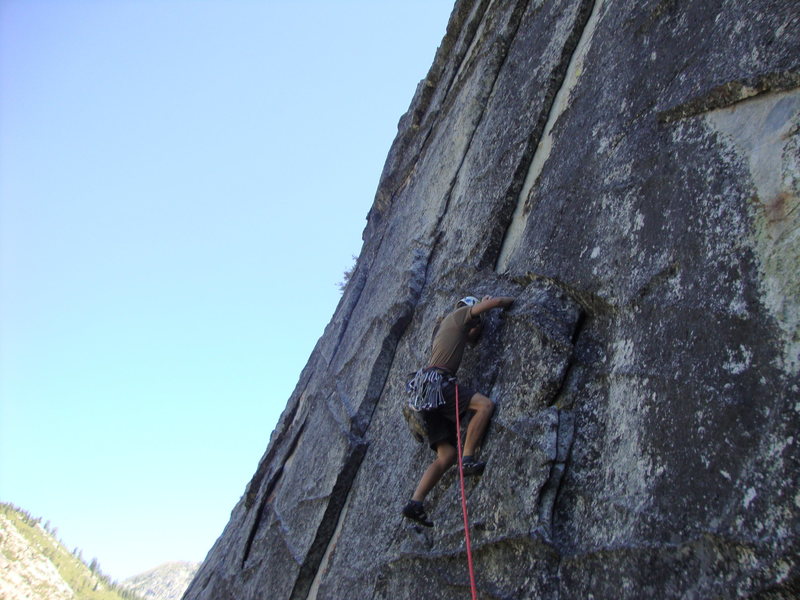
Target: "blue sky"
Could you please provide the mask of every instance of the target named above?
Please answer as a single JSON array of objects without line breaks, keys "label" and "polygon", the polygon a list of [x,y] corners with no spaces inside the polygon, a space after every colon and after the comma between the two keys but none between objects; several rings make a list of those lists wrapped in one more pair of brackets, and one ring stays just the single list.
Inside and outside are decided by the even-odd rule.
[{"label": "blue sky", "polygon": [[269,437],[308,357],[339,301],[338,283],[361,247],[361,234],[396,127],[443,36],[453,2],[437,0],[346,1],[0,0],[0,447],[0,498],[52,522],[69,548],[77,547],[119,580],[170,560],[201,560],[224,527],[268,443]]}]

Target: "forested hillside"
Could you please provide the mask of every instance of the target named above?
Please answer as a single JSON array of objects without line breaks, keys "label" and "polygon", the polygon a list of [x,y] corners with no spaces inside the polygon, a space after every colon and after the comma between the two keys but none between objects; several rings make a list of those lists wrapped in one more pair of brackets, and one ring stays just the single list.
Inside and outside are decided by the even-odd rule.
[{"label": "forested hillside", "polygon": [[0,507],[0,597],[4,600],[123,600],[138,600],[138,596],[123,589],[101,572],[97,559],[92,559],[87,565],[80,550],[69,551],[57,537],[57,530],[47,522],[43,525],[41,520],[10,504],[2,503]]}]

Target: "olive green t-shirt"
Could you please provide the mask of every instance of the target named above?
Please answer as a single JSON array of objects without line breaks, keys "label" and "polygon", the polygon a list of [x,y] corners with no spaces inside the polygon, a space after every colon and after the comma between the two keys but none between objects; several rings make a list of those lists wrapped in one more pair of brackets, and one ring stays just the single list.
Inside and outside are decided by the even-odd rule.
[{"label": "olive green t-shirt", "polygon": [[479,318],[470,318],[470,307],[465,306],[455,310],[446,316],[441,323],[435,335],[432,346],[430,366],[444,367],[455,375],[461,362],[464,350],[468,340],[468,333],[471,328],[477,325]]}]

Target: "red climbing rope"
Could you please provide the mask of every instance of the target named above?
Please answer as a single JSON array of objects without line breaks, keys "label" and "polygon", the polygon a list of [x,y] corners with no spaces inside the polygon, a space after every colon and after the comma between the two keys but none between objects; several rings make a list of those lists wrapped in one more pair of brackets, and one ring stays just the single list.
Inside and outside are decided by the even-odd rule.
[{"label": "red climbing rope", "polygon": [[457,447],[461,495],[465,534],[467,556],[472,600],[477,600],[477,592],[472,559],[468,516],[464,482],[460,421],[460,415],[458,386],[457,383],[455,389],[456,411]]}]

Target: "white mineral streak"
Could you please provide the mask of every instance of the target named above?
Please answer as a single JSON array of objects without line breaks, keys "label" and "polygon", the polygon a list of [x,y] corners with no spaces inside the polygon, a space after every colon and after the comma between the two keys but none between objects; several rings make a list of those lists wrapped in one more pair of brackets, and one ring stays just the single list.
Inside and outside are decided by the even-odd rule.
[{"label": "white mineral streak", "polygon": [[643,381],[634,376],[638,352],[632,340],[620,339],[614,343],[612,351],[610,384],[606,407],[607,427],[602,441],[603,453],[608,459],[603,465],[601,475],[607,483],[608,494],[602,501],[613,505],[614,527],[610,528],[599,520],[592,525],[592,535],[609,545],[626,544],[633,538],[642,514],[649,510],[653,498],[652,487],[663,474],[663,468],[655,462],[642,438],[642,433],[648,410],[646,403],[641,402]]},{"label": "white mineral streak", "polygon": [[584,63],[589,51],[604,0],[596,0],[587,23],[582,32],[578,45],[572,55],[564,81],[557,94],[548,116],[543,135],[536,149],[523,185],[511,223],[506,233],[504,242],[497,263],[496,272],[507,272],[511,258],[521,242],[527,221],[528,210],[526,206],[533,187],[542,171],[544,165],[550,155],[553,143],[553,128],[561,115],[568,108],[572,91],[577,84],[583,69]]}]

